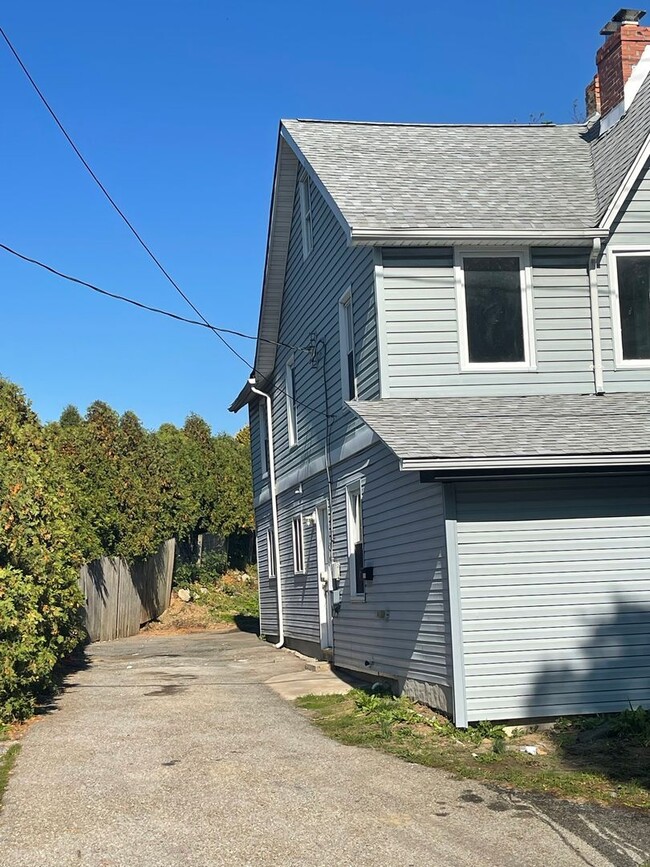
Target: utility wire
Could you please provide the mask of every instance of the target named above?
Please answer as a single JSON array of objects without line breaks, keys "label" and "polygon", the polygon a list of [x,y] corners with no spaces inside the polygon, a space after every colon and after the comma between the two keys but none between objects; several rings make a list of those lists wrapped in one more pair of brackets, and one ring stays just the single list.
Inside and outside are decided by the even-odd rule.
[{"label": "utility wire", "polygon": [[[157,267],[178,293],[202,321],[232,353],[255,373],[261,376],[260,372],[225,339],[220,331],[212,327],[210,323],[168,272],[118,205],[82,154],[42,92],[19,55],[3,28],[0,25],[0,34],[5,42],[41,101],[83,165],[103,194],[127,226],[142,247]],[[327,415],[323,411],[304,402],[294,398],[295,402],[323,415]],[[288,393],[276,386],[281,393],[288,397]]]},{"label": "utility wire", "polygon": [[298,347],[287,343],[274,341],[260,336],[256,337],[237,330],[218,326],[198,320],[188,318],[163,309],[148,305],[123,295],[111,292],[84,280],[65,273],[37,259],[28,256],[0,242],[0,248],[24,261],[35,265],[63,279],[88,288],[100,294],[129,304],[146,311],[154,313],[185,323],[205,328],[217,332],[224,333],[251,340],[258,340],[277,346],[281,346],[300,351],[308,351],[303,347]]},{"label": "utility wire", "polygon": [[[89,282],[65,273],[41,261],[24,254],[0,242],[0,248],[21,260],[37,266],[56,276],[78,285],[84,286],[102,295],[131,305],[143,310],[167,317],[176,321],[208,329],[218,334],[222,332],[243,338],[270,343],[274,345],[307,352],[312,350],[307,347],[295,347],[290,344],[274,341],[260,337],[255,337],[236,330],[215,326],[208,322],[191,319],[163,309],[148,305],[123,295],[106,290]],[[318,413],[323,411],[295,398],[295,402]],[[251,366],[249,362],[241,356],[238,356],[249,366]],[[285,397],[288,393],[278,388]],[[323,415],[327,415],[327,408]]]}]

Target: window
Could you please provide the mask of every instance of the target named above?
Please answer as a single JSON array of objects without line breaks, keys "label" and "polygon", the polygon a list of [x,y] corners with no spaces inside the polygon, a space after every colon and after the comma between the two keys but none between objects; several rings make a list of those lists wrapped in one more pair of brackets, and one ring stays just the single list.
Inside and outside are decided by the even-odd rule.
[{"label": "window", "polygon": [[347,488],[347,523],[348,545],[348,571],[350,591],[352,596],[363,596],[365,592],[363,571],[364,561],[363,538],[362,507],[361,484],[357,483]]},{"label": "window", "polygon": [[308,177],[304,176],[299,183],[299,194],[301,221],[303,260],[307,258],[313,247],[312,213],[310,187]]},{"label": "window", "polygon": [[296,412],[295,389],[295,378],[293,361],[289,361],[286,366],[285,384],[287,415],[288,439],[290,448],[297,444],[297,423]]},{"label": "window", "polygon": [[461,369],[477,370],[512,369],[532,369],[534,365],[534,336],[532,332],[532,289],[524,253],[503,255],[481,253],[457,254],[456,271],[458,295]]},{"label": "window", "polygon": [[647,366],[650,362],[650,251],[643,253],[636,251],[633,253],[621,253],[615,257],[615,272],[612,282],[614,290],[613,304],[615,325],[617,332],[617,362],[625,366]]},{"label": "window", "polygon": [[294,574],[305,573],[304,562],[304,549],[303,526],[303,520],[302,515],[298,515],[293,519],[292,526],[293,553],[294,567]]},{"label": "window", "polygon": [[268,528],[266,535],[267,553],[268,573],[269,579],[273,579],[277,577],[277,569],[275,545],[274,538],[274,534],[272,530]]},{"label": "window", "polygon": [[259,426],[260,444],[262,475],[264,479],[269,475],[270,462],[270,455],[268,431],[268,419],[266,407],[262,402],[259,407]]},{"label": "window", "polygon": [[344,400],[353,400],[357,397],[355,356],[354,345],[354,329],[352,299],[351,289],[347,289],[339,303],[339,335],[340,339],[341,371],[342,391]]}]

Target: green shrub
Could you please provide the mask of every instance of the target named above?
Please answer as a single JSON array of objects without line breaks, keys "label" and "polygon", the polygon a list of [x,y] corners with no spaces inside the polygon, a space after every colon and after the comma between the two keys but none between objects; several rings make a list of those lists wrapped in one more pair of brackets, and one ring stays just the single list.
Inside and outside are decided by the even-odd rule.
[{"label": "green shrub", "polygon": [[70,652],[82,637],[80,622],[81,595],[78,586],[78,568],[80,563],[71,516],[70,487],[51,442],[19,389],[5,380],[0,379],[0,722],[27,717],[31,713],[39,693],[52,685],[52,674],[56,663]]},{"label": "green shrub", "polygon": [[211,552],[203,556],[202,564],[194,563],[183,563],[176,566],[174,574],[174,584],[179,587],[188,587],[193,584],[200,584],[205,585],[216,584],[228,569],[228,555],[224,552]]}]

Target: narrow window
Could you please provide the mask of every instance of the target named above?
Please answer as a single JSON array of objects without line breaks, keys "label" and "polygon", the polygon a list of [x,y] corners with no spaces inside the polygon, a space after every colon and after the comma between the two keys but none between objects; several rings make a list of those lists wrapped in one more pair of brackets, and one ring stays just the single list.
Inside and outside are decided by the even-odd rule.
[{"label": "narrow window", "polygon": [[273,579],[277,577],[277,568],[275,547],[273,530],[268,529],[266,535],[267,551],[268,573],[269,579]]},{"label": "narrow window", "polygon": [[287,418],[288,438],[289,446],[292,447],[297,444],[297,422],[296,411],[295,388],[295,375],[293,361],[286,364],[285,386],[286,396]]},{"label": "narrow window", "polygon": [[303,259],[307,258],[313,247],[312,214],[311,198],[309,180],[307,176],[304,176],[299,183],[299,192],[302,240]]},{"label": "narrow window", "polygon": [[305,572],[304,563],[304,550],[303,527],[303,522],[302,515],[298,515],[293,519],[292,526],[293,553],[294,565],[294,573],[299,574]]},{"label": "narrow window", "polygon": [[650,255],[626,255],[617,257],[618,309],[619,308],[621,355],[623,361],[650,360]]},{"label": "narrow window", "polygon": [[268,418],[265,404],[260,404],[259,409],[259,430],[262,474],[263,478],[267,477],[269,473],[270,461],[270,456],[268,430]]},{"label": "narrow window", "polygon": [[347,489],[348,551],[348,570],[350,591],[352,596],[360,596],[365,593],[365,589],[363,572],[364,562],[363,535],[362,508],[361,485],[357,484]]},{"label": "narrow window", "polygon": [[343,400],[355,400],[357,395],[355,350],[354,345],[354,325],[351,289],[348,289],[339,302],[339,327],[341,362],[341,375]]},{"label": "narrow window", "polygon": [[526,282],[526,272],[520,255],[499,256],[465,255],[461,257],[459,313],[464,332],[461,345],[461,358],[467,366],[508,365],[523,368],[529,367],[531,363],[528,334],[529,321],[532,316],[529,291]]}]

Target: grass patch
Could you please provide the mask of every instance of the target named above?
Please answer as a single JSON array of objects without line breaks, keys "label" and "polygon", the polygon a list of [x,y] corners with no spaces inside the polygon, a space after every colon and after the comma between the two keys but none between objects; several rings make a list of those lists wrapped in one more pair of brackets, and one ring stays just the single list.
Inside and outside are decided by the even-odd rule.
[{"label": "grass patch", "polygon": [[[487,722],[473,724],[467,729],[458,729],[445,718],[407,700],[364,690],[354,690],[346,695],[304,696],[296,702],[325,734],[345,744],[377,749],[415,763],[446,770],[461,778],[470,778],[522,790],[550,793],[562,797],[639,808],[650,808],[650,711],[636,709],[612,715],[560,720],[551,731],[517,730],[507,737],[504,726]],[[534,747],[535,755],[521,750]]]},{"label": "grass patch", "polygon": [[13,744],[4,754],[0,756],[0,809],[2,805],[3,796],[8,784],[10,775],[20,750],[20,744]]},{"label": "grass patch", "polygon": [[211,584],[193,584],[190,589],[193,601],[207,609],[211,616],[220,622],[235,623],[245,618],[254,619],[259,619],[259,609],[257,579],[247,573],[237,572],[230,572]]}]

